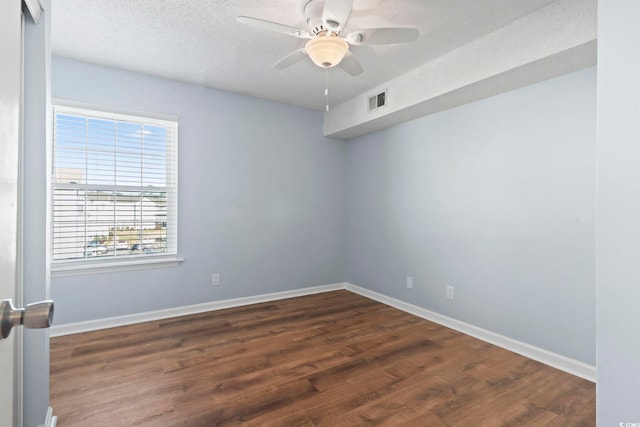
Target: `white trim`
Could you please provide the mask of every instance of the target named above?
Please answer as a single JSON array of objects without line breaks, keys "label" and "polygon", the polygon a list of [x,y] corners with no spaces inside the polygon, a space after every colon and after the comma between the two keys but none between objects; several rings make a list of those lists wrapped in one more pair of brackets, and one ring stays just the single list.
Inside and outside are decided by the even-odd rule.
[{"label": "white trim", "polygon": [[[18,187],[17,223],[16,282],[15,302],[18,307],[25,307],[24,300],[24,230],[24,182],[25,160],[24,151],[25,115],[24,111],[25,89],[25,49],[26,19],[24,11],[21,15],[21,45],[20,54],[21,68],[20,72],[21,80],[19,142]],[[23,328],[17,328],[15,336],[15,356],[14,365],[15,387],[14,419],[17,426],[24,426],[24,399],[23,395],[24,385],[24,336]],[[37,20],[33,19],[37,25]]]},{"label": "white trim", "polygon": [[42,424],[38,427],[56,427],[57,421],[57,416],[53,416],[53,409],[50,407],[48,407],[44,424]]},{"label": "white trim", "polygon": [[553,367],[595,383],[596,379],[596,367],[558,354],[478,327],[434,312],[423,308],[350,283],[345,282],[333,284],[299,289],[206,303],[149,312],[68,324],[51,326],[50,336],[55,337],[163,319],[259,303],[340,290],[344,289],[398,309],[463,333]]},{"label": "white trim", "polygon": [[51,264],[51,278],[74,276],[126,271],[148,269],[152,269],[160,267],[175,267],[185,260],[177,257],[165,257],[161,258],[155,257],[144,258],[143,256],[132,258],[119,260],[110,258],[104,262],[97,261],[95,262],[88,262],[84,261],[80,262],[54,263]]},{"label": "white trim", "polygon": [[68,108],[82,110],[90,110],[101,111],[110,114],[129,116],[133,116],[137,118],[143,118],[153,120],[167,121],[174,122],[179,122],[179,116],[166,114],[154,113],[145,111],[120,108],[98,104],[85,103],[59,98],[53,98],[51,102],[52,106],[59,106],[64,108]]},{"label": "white trim", "polygon": [[38,24],[41,16],[42,10],[42,6],[38,0],[23,0],[23,4],[25,5],[28,12],[35,24]]},{"label": "white trim", "polygon": [[596,367],[567,357],[481,328],[434,312],[426,309],[353,284],[347,283],[345,288],[350,291],[436,323],[463,333],[553,367],[595,383],[596,379]]},{"label": "white trim", "polygon": [[239,298],[211,302],[148,312],[101,319],[60,325],[53,325],[50,329],[50,337],[55,337],[110,328],[115,327],[194,314],[272,301],[346,289],[346,283],[332,284],[312,287]]},{"label": "white trim", "polygon": [[175,133],[177,139],[178,127],[178,118],[175,117],[171,119],[159,118],[163,115],[150,113],[141,113],[135,114],[129,113],[125,113],[124,110],[119,111],[113,108],[91,107],[72,106],[63,101],[60,103],[52,102],[54,114],[67,114],[99,119],[125,122],[137,124],[154,125],[166,128]]}]

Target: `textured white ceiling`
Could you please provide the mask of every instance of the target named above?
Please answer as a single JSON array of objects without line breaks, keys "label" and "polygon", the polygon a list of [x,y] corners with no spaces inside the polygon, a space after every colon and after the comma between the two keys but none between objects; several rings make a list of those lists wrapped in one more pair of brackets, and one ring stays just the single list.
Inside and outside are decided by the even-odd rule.
[{"label": "textured white ceiling", "polygon": [[[325,71],[308,61],[300,62],[284,70],[274,70],[270,67],[284,56],[304,46],[304,40],[277,33],[262,31],[236,22],[235,16],[245,15],[306,29],[302,12],[304,0],[54,0],[52,15],[52,54],[98,64],[120,68],[274,100],[317,110],[324,109]],[[368,47],[354,45],[351,49],[366,70],[361,75],[351,76],[337,68],[329,70],[331,105],[353,97],[503,26],[554,1],[544,0],[354,0],[353,11],[344,32],[348,32],[363,28],[398,26],[419,28],[421,36],[413,43]]]}]

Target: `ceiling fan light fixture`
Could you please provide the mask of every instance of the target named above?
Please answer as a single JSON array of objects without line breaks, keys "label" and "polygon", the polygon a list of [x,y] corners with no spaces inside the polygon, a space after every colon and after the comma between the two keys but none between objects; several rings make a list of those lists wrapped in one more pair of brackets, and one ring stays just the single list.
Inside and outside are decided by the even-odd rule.
[{"label": "ceiling fan light fixture", "polygon": [[306,44],[305,50],[308,55],[316,65],[325,68],[334,67],[340,63],[348,51],[348,43],[339,37],[331,35],[321,35],[309,40]]}]

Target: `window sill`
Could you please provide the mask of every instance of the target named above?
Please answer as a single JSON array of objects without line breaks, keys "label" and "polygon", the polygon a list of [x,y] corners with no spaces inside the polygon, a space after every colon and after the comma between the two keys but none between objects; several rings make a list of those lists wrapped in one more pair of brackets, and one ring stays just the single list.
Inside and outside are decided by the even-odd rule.
[{"label": "window sill", "polygon": [[168,257],[153,257],[138,259],[116,260],[109,260],[89,262],[84,261],[53,264],[51,266],[51,278],[107,273],[147,269],[154,269],[160,267],[174,267],[179,266],[184,259],[174,256]]}]

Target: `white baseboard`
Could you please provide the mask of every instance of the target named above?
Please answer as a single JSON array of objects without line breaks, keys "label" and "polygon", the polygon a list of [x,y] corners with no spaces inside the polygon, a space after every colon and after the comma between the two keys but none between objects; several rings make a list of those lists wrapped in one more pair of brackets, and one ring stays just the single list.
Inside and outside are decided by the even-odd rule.
[{"label": "white baseboard", "polygon": [[478,327],[440,314],[406,302],[348,283],[345,288],[350,291],[385,304],[422,318],[439,324],[511,351],[595,383],[596,379],[596,367],[549,351]]},{"label": "white baseboard", "polygon": [[167,309],[143,313],[52,326],[50,332],[51,337],[67,335],[163,319],[260,303],[345,289],[358,294],[409,313],[434,322],[503,348],[593,382],[596,382],[596,367],[475,326],[437,313],[426,309],[350,283],[338,283],[333,284],[239,298]]},{"label": "white baseboard", "polygon": [[47,411],[46,416],[44,423],[39,426],[40,427],[56,427],[57,423],[57,416],[53,416],[53,410],[50,406]]},{"label": "white baseboard", "polygon": [[179,307],[147,312],[66,324],[54,325],[50,328],[50,337],[55,337],[110,328],[188,315],[266,302],[333,291],[346,289],[346,283],[332,284],[265,294],[254,296],[238,298]]}]

